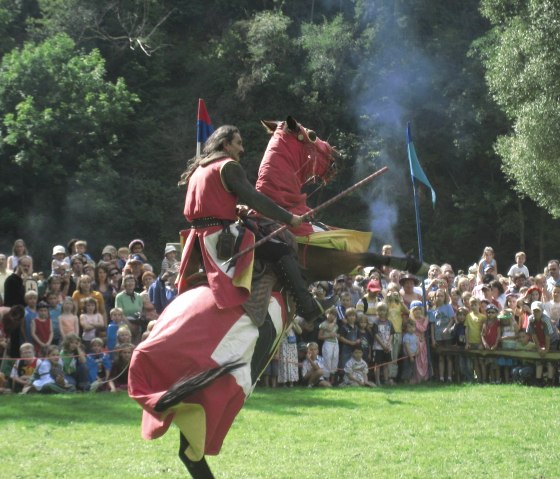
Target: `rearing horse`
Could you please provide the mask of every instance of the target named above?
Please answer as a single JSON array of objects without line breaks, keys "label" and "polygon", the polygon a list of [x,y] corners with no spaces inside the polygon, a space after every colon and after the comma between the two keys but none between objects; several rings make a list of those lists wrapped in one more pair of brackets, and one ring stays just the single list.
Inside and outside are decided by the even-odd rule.
[{"label": "rearing horse", "polygon": [[[295,214],[303,215],[311,210],[307,203],[307,195],[301,191],[305,185],[314,182],[330,182],[335,175],[341,156],[329,143],[319,138],[315,132],[300,125],[296,120],[289,116],[285,122],[261,121],[270,134],[272,134],[259,169],[256,189],[272,199],[281,206]],[[386,266],[420,275],[427,274],[428,266],[411,257],[384,256],[367,251],[371,240],[372,233],[333,228],[317,222],[311,221],[292,231],[298,239],[300,260],[309,281],[330,280],[341,274],[349,273],[359,265],[380,267]]]},{"label": "rearing horse", "polygon": [[[273,355],[292,318],[282,297],[277,293],[262,296],[268,303],[268,313],[262,323],[256,323],[241,306],[219,310],[210,288],[204,284],[192,285],[165,309],[148,338],[135,349],[129,370],[129,394],[143,407],[142,434],[147,440],[163,436],[173,421],[180,430],[179,456],[194,479],[214,479],[204,456],[218,454],[229,428]],[[261,166],[257,187],[286,208],[300,214],[308,211],[305,194],[301,193],[301,186],[311,178],[327,182],[336,171],[336,151],[327,143],[317,138],[315,134],[290,119],[277,125]],[[417,273],[423,266],[414,259],[378,255],[366,252],[372,234],[339,230],[315,231],[315,225],[307,224],[303,232],[299,231],[300,255],[310,279],[329,280],[341,273],[348,272],[360,264],[379,266],[387,265]]]}]

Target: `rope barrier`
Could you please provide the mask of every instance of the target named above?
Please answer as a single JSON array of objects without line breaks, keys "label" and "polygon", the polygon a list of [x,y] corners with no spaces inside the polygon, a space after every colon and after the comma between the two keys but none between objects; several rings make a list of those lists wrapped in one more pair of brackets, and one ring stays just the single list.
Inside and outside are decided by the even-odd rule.
[{"label": "rope barrier", "polygon": [[[95,356],[101,354],[105,354],[127,350],[129,348],[117,348],[119,349],[108,350],[104,350],[100,352],[102,353],[85,353],[85,356]],[[31,358],[25,358],[17,357],[13,358],[9,357],[5,357],[6,360],[10,361],[25,360],[34,359],[41,360],[45,360],[49,358],[47,357],[34,356]],[[65,358],[76,358],[80,357],[80,354],[70,355],[66,355],[65,353]]]}]

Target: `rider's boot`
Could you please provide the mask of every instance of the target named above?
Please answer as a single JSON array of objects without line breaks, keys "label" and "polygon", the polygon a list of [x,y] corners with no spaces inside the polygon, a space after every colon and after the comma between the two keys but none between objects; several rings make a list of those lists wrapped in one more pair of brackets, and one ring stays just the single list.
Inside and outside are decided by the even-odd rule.
[{"label": "rider's boot", "polygon": [[324,311],[335,304],[337,298],[330,298],[324,301],[322,306],[312,295],[308,290],[308,286],[302,274],[299,264],[294,256],[290,255],[284,255],[276,264],[276,271],[281,281],[293,296],[296,304],[296,313],[307,321],[312,321],[323,315]]}]

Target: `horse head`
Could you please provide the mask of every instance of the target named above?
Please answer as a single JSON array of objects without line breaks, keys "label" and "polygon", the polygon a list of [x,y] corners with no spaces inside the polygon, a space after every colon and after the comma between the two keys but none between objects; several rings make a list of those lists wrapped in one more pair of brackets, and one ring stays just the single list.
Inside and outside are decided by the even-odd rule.
[{"label": "horse head", "polygon": [[300,156],[296,150],[299,147],[303,152],[301,164],[297,170],[304,174],[305,178],[305,182],[320,180],[326,183],[333,179],[336,174],[342,160],[342,155],[326,141],[322,140],[317,136],[316,132],[303,126],[292,117],[288,116],[286,121],[261,121],[262,124],[269,133],[278,136],[290,137],[295,138],[297,142],[285,143],[290,145],[291,152],[294,157]]}]

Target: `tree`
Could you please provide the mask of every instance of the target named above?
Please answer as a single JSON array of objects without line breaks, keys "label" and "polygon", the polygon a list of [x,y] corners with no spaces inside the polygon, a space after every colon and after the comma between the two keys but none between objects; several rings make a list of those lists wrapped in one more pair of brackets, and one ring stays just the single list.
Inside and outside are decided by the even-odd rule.
[{"label": "tree", "polygon": [[557,200],[560,189],[560,171],[557,166],[560,146],[560,6],[557,2],[545,0],[530,0],[521,3],[502,0],[484,0],[482,4],[482,13],[492,22],[493,28],[478,44],[486,69],[486,79],[495,100],[512,122],[512,130],[509,134],[501,136],[496,143],[496,150],[502,159],[504,172],[512,181],[518,192],[529,197],[556,217],[560,219],[560,205]]},{"label": "tree", "polygon": [[[43,239],[51,238],[58,230],[58,238],[65,222],[76,220],[67,215],[70,195],[78,192],[84,197],[93,190],[97,201],[87,203],[86,211],[95,217],[96,211],[107,207],[111,197],[104,197],[102,185],[115,183],[117,176],[114,165],[119,156],[121,145],[120,131],[125,130],[138,97],[128,91],[122,78],[113,83],[105,80],[104,61],[97,50],[87,53],[77,51],[73,42],[67,35],[58,35],[38,44],[28,43],[22,48],[5,55],[0,66],[0,148],[2,177],[12,179],[8,187],[1,192],[0,224],[4,231],[22,234],[40,228]],[[32,222],[25,225],[14,223],[16,218],[32,217]]]}]

